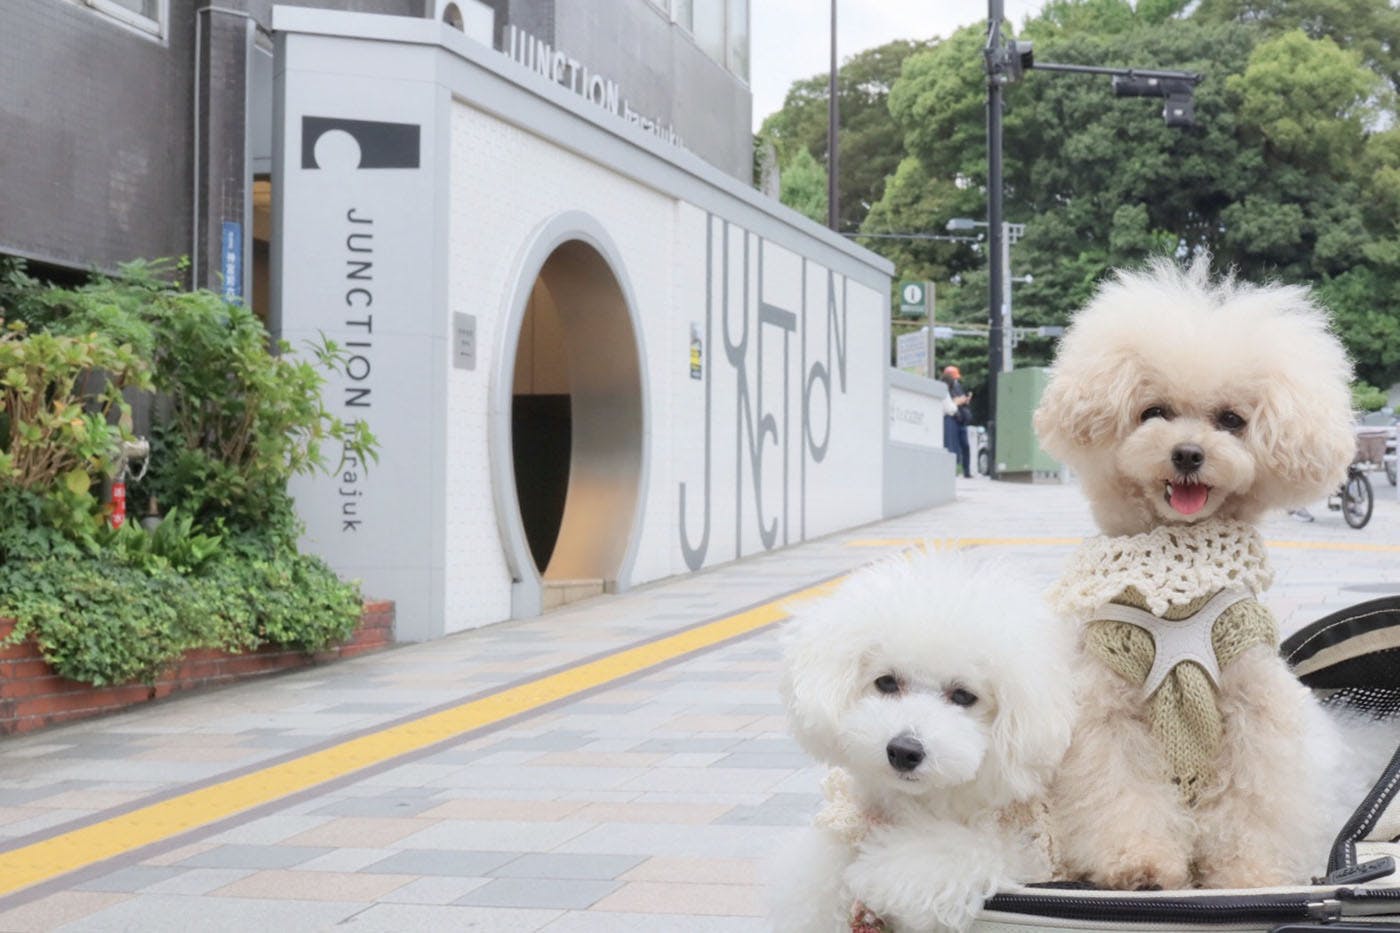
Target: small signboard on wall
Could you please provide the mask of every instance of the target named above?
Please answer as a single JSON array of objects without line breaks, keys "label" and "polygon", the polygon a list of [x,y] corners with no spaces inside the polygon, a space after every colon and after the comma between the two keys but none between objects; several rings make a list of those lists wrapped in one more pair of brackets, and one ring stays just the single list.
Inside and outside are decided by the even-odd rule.
[{"label": "small signboard on wall", "polygon": [[896,368],[912,375],[926,377],[930,376],[930,335],[927,327],[919,330],[896,336]]},{"label": "small signboard on wall", "polygon": [[461,312],[454,312],[454,346],[453,367],[459,369],[474,370],[476,361],[476,319],[474,315]]},{"label": "small signboard on wall", "polygon": [[690,326],[689,359],[689,365],[690,377],[695,380],[703,380],[703,344],[699,324],[692,322]]},{"label": "small signboard on wall", "polygon": [[232,221],[222,221],[222,231],[220,256],[222,285],[222,296],[226,302],[239,302],[242,297],[243,263],[243,240],[241,223]]}]

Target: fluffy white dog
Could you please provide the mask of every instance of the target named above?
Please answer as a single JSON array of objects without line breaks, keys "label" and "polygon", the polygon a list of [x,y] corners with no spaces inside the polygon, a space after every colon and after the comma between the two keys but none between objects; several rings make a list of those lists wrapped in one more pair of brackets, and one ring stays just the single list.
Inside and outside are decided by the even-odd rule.
[{"label": "fluffy white dog", "polygon": [[1211,281],[1205,259],[1184,270],[1168,263],[1115,277],[1074,319],[1062,342],[1034,423],[1044,448],[1076,471],[1104,536],[1086,541],[1051,594],[1057,610],[1081,625],[1076,667],[1080,714],[1052,794],[1051,823],[1065,874],[1112,888],[1253,887],[1306,882],[1339,824],[1326,770],[1342,757],[1335,732],[1278,656],[1276,624],[1257,598],[1273,579],[1255,521],[1268,509],[1314,502],[1339,484],[1354,453],[1347,358],[1322,311],[1302,288]]},{"label": "fluffy white dog", "polygon": [[1044,879],[1049,869],[1026,818],[1069,741],[1073,710],[1068,674],[1069,632],[1051,620],[1039,597],[1018,587],[1005,571],[945,551],[884,561],[856,573],[832,596],[802,609],[784,628],[785,667],[782,684],[791,730],[810,755],[833,767],[826,783],[827,806],[779,865],[774,883],[773,923],[778,930],[811,933],[852,929],[853,916],[869,912],[903,932],[966,930],[986,897],[1005,881]]}]

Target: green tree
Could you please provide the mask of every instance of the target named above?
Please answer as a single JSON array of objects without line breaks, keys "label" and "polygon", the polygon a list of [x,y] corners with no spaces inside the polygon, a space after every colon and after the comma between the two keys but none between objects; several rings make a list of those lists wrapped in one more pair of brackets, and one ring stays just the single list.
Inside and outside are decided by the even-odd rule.
[{"label": "green tree", "polygon": [[[928,47],[931,43],[909,40],[898,40],[853,55],[838,68],[839,158],[840,229],[855,231],[872,204],[881,198],[886,177],[894,171],[902,155],[899,130],[889,120],[886,98],[899,76],[903,61],[911,54]],[[786,96],[783,108],[766,118],[759,134],[776,145],[780,165],[788,166],[804,148],[824,166],[827,162],[829,76],[823,73],[794,83]]]},{"label": "green tree", "polygon": [[[1018,33],[1035,43],[1036,61],[1184,69],[1203,75],[1193,94],[1198,125],[1185,130],[1164,126],[1159,99],[1116,99],[1106,77],[1032,71],[1005,91],[1005,219],[1026,225],[1026,235],[1010,251],[1014,274],[1034,273],[1034,283],[1012,286],[1016,324],[1062,324],[1111,269],[1159,255],[1184,258],[1208,251],[1218,270],[1233,269],[1245,279],[1308,283],[1331,308],[1361,379],[1384,386],[1400,378],[1400,144],[1395,95],[1400,81],[1400,13],[1384,0],[1050,0]],[[868,233],[942,233],[949,218],[986,216],[984,25],[972,24],[943,39],[884,46],[870,62],[900,63],[898,75],[861,104],[847,100],[847,72],[866,55],[854,56],[842,71],[843,152],[853,151],[844,134],[855,130],[848,108],[865,106],[874,152],[861,166],[883,176],[861,184],[873,196],[869,211],[853,214],[846,159],[842,161],[842,219]],[[872,239],[863,242],[895,262],[898,277],[938,282],[938,320],[970,326],[987,322],[986,253],[978,244]],[[804,147],[820,162],[826,149],[825,76],[795,83],[782,111],[765,121],[785,168]],[[961,337],[939,355],[956,354],[965,374],[978,373],[986,345]],[[1049,341],[1026,340],[1015,350],[1018,365],[1047,362],[1054,347]],[[874,113],[883,95],[889,118]]]},{"label": "green tree", "polygon": [[806,148],[799,150],[789,163],[782,168],[780,175],[781,201],[818,223],[826,224],[828,211],[828,177],[826,171]]}]

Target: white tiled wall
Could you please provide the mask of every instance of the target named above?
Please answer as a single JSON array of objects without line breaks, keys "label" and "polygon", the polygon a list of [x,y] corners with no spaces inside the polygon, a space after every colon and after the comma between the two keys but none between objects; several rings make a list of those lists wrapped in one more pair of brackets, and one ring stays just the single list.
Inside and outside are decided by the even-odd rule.
[{"label": "white tiled wall", "polygon": [[[501,323],[513,300],[515,265],[541,225],[563,211],[583,211],[597,220],[617,244],[643,326],[644,376],[650,407],[646,488],[632,582],[639,583],[688,571],[680,543],[680,483],[687,486],[686,534],[697,545],[704,527],[705,381],[690,378],[690,324],[706,329],[706,232],[712,237],[711,310],[703,363],[711,397],[708,565],[762,550],[749,434],[759,439],[763,417],[771,416],[772,429],[761,436],[762,525],[776,523],[776,545],[823,533],[880,518],[885,352],[882,335],[886,296],[837,274],[831,280],[837,303],[836,328],[844,313],[845,383],[843,390],[830,330],[828,269],[800,258],[800,244],[763,243],[764,293],[758,293],[759,236],[749,232],[747,293],[744,281],[745,229],[617,174],[459,101],[451,113],[450,309],[476,315],[479,363],[474,371],[448,369],[446,608],[448,632],[504,618],[510,613],[509,576],[491,494],[487,431],[490,383],[501,347]],[[826,363],[831,345],[830,439],[825,459],[817,463],[803,438],[802,399],[815,363]],[[727,355],[721,258],[726,225],[729,239],[729,340],[742,341],[746,293],[748,347],[737,367]],[[761,368],[758,349],[760,299],[791,315],[797,332],[764,325]],[[827,396],[820,381],[813,382],[813,439],[826,437]],[[740,369],[748,383],[748,415],[739,405]]]}]

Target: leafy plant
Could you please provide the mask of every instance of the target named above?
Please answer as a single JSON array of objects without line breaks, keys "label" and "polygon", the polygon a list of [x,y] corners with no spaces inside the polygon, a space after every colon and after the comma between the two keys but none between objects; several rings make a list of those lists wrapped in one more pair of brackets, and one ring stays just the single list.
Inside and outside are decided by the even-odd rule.
[{"label": "leafy plant", "polygon": [[[152,430],[152,462],[146,481],[131,488],[138,498],[153,494],[159,501],[179,503],[200,522],[222,518],[231,527],[257,527],[265,500],[276,496],[292,475],[338,467],[342,453],[364,463],[377,459],[375,442],[364,422],[345,423],[326,410],[319,395],[326,371],[344,366],[345,353],[328,339],[309,344],[295,357],[286,343],[274,343],[251,310],[208,290],[184,291],[169,280],[184,268],[168,261],[126,263],[117,277],[100,277],[76,289],[45,287],[21,274],[0,278],[0,301],[8,297],[33,328],[57,335],[101,333],[150,362],[151,384],[168,402],[168,414]],[[334,464],[322,451],[329,442],[336,451]]]},{"label": "leafy plant", "polygon": [[125,563],[150,568],[169,567],[183,574],[190,574],[196,571],[220,550],[221,536],[204,534],[195,530],[193,517],[173,507],[155,529],[149,532],[137,525],[129,523],[118,529],[108,529],[103,535],[105,544],[119,554]]},{"label": "leafy plant", "polygon": [[1352,384],[1351,388],[1353,408],[1357,411],[1364,412],[1371,412],[1378,411],[1385,407],[1387,403],[1386,393],[1380,389],[1365,382],[1357,382]]},{"label": "leafy plant", "polygon": [[199,643],[194,626],[199,618],[189,612],[186,581],[172,571],[153,575],[117,561],[85,558],[41,561],[8,561],[0,567],[0,613],[18,619],[11,642],[33,633],[44,658],[57,673],[68,678],[98,686],[151,680],[185,650]]},{"label": "leafy plant", "polygon": [[[179,265],[140,262],[76,288],[51,287],[31,278],[15,263],[0,263],[0,308],[13,320],[0,331],[0,613],[18,620],[9,642],[33,636],[46,660],[65,678],[98,685],[153,680],[186,650],[204,646],[239,652],[270,643],[316,652],[349,636],[359,620],[359,587],[342,582],[320,560],[297,552],[298,522],[285,486],[290,475],[336,466],[322,452],[328,442],[364,463],[375,458],[375,441],[362,423],[342,424],[319,401],[323,368],[342,364],[340,349],[323,340],[300,359],[278,354],[253,313],[208,291],[184,292],[166,280]],[[152,433],[152,461],[145,482],[131,484],[137,500],[153,495],[173,507],[150,534],[132,523],[114,531],[93,518],[99,513],[93,485],[110,473],[119,442],[130,437],[131,409],[122,390],[161,392],[160,417]]]},{"label": "leafy plant", "polygon": [[147,368],[128,344],[116,345],[100,335],[72,336],[29,332],[24,323],[0,320],[0,430],[0,484],[42,493],[64,489],[74,497],[85,497],[92,482],[108,473],[120,441],[130,436],[130,407],[121,393],[128,384],[138,388],[150,385]]}]

